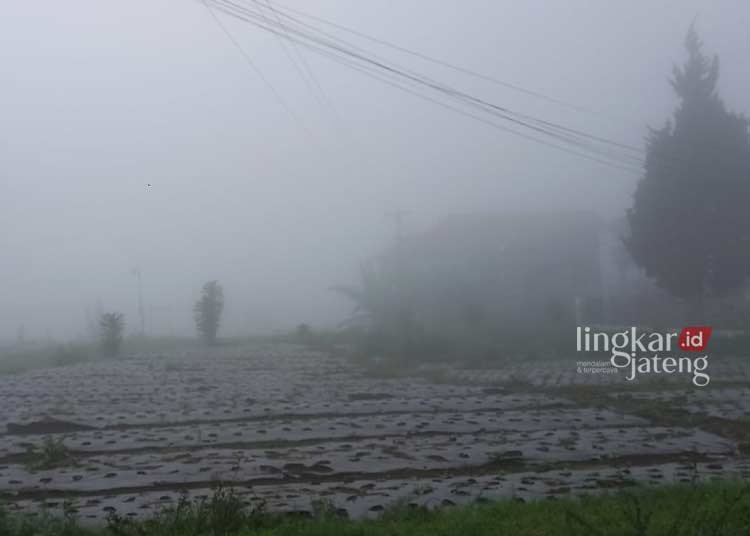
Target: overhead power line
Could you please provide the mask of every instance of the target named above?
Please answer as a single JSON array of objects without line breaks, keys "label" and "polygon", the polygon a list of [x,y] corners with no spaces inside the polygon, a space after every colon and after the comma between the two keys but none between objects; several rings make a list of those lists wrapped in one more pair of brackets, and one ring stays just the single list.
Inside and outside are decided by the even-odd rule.
[{"label": "overhead power line", "polygon": [[[266,4],[261,5],[260,0],[206,0],[213,5],[216,9],[272,34],[282,37],[297,45],[371,77],[430,101],[499,128],[502,123],[507,123],[516,128],[509,128],[504,125],[502,129],[515,135],[562,150],[622,169],[637,171],[643,162],[644,150],[640,148],[557,123],[521,113],[470,94],[382,58],[360,47]],[[275,21],[260,12],[261,7],[274,10],[278,15]],[[550,138],[552,143],[543,139]]]},{"label": "overhead power line", "polygon": [[292,120],[307,136],[312,137],[312,134],[296,115],[283,97],[265,76],[249,55],[217,15],[210,5],[210,0],[203,0],[203,3],[207,8],[213,19],[236,49],[240,52],[246,63],[268,88],[271,92],[276,100],[289,116]]},{"label": "overhead power line", "polygon": [[276,6],[288,12],[296,14],[321,23],[336,29],[389,48],[421,59],[428,62],[507,88],[542,100],[547,102],[580,112],[598,115],[607,115],[602,112],[594,110],[578,104],[559,99],[531,89],[499,79],[493,76],[463,67],[397,44],[365,33],[338,23],[280,3],[275,1]]},{"label": "overhead power line", "polygon": [[[340,119],[338,112],[332,102],[331,102],[315,74],[306,59],[304,54],[296,45],[293,41],[290,41],[291,47],[294,54],[297,58],[302,67],[301,72],[307,75],[305,78],[307,84],[311,84],[311,89],[316,98],[322,106],[330,111],[337,123]],[[266,0],[266,4],[279,24],[282,24],[278,11],[275,9],[270,0]]]}]

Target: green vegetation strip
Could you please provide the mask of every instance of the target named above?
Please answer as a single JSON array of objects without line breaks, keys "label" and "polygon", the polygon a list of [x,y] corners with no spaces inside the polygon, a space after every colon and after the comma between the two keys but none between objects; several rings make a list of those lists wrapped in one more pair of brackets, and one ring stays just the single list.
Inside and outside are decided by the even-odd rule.
[{"label": "green vegetation strip", "polygon": [[340,517],[337,511],[325,503],[318,503],[312,516],[277,515],[265,513],[262,508],[248,510],[242,500],[230,490],[218,489],[210,499],[199,501],[182,500],[179,504],[143,521],[135,522],[112,516],[103,528],[82,528],[72,512],[60,517],[41,515],[34,518],[0,512],[0,534],[7,536],[247,536],[255,535],[276,536],[298,535],[302,536],[345,535],[358,536],[439,535],[644,535],[746,535],[750,530],[750,485],[737,482],[713,482],[715,483],[642,488],[599,496],[589,496],[578,499],[541,500],[528,503],[510,500],[430,511],[400,503],[375,520],[350,520]]}]

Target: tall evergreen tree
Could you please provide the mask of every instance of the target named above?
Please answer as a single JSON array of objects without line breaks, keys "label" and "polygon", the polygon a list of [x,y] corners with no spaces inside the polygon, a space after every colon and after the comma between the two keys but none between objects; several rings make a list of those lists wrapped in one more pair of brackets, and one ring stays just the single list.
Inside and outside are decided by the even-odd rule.
[{"label": "tall evergreen tree", "polygon": [[209,344],[213,345],[216,341],[221,315],[223,311],[224,302],[223,287],[216,281],[209,281],[203,285],[201,297],[196,303],[194,307],[194,316],[197,329],[201,337]]},{"label": "tall evergreen tree", "polygon": [[750,144],[747,119],[727,110],[716,89],[719,73],[719,57],[707,58],[702,51],[702,42],[692,25],[684,42],[689,57],[682,67],[674,67],[671,83],[680,100],[672,121],[660,129],[651,130],[648,140],[644,175],[637,187],[632,208],[628,212],[630,233],[625,242],[634,260],[661,286],[672,294],[693,304],[697,314],[702,316],[704,298],[709,294],[722,295],[738,288],[750,274]]}]

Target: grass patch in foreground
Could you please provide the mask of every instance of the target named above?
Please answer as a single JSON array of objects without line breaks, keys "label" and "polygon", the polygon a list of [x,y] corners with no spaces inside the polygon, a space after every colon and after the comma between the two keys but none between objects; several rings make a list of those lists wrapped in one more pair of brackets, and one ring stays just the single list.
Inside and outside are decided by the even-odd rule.
[{"label": "grass patch in foreground", "polygon": [[212,498],[201,501],[182,500],[178,505],[142,522],[132,522],[112,516],[107,527],[99,529],[82,529],[71,514],[57,518],[45,516],[32,520],[0,512],[0,533],[4,536],[161,536],[325,536],[332,535],[355,536],[385,536],[414,535],[418,536],[579,535],[665,536],[670,535],[750,535],[750,484],[735,482],[715,482],[708,484],[664,486],[575,499],[543,500],[527,503],[511,500],[431,511],[402,504],[389,510],[377,520],[352,521],[338,517],[332,508],[318,508],[314,519],[266,514],[260,507],[249,511],[235,492],[219,489]]}]

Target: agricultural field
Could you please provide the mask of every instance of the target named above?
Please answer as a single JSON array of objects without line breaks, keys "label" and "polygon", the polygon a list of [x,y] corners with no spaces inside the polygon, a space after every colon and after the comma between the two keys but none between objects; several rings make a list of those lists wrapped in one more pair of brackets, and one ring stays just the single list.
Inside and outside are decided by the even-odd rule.
[{"label": "agricultural field", "polygon": [[615,374],[578,373],[575,360],[509,365],[487,370],[441,367],[412,369],[408,374],[378,374],[349,360],[291,345],[272,344],[252,347],[229,347],[127,357],[0,376],[0,498],[12,511],[33,516],[43,511],[75,511],[84,523],[99,524],[112,512],[127,518],[145,517],[185,497],[207,497],[218,484],[231,487],[250,505],[262,505],[270,511],[309,513],[322,505],[353,518],[375,517],[393,505],[403,503],[435,507],[513,497],[525,500],[596,493],[628,487],[750,477],[750,399],[744,363],[727,358],[711,363],[712,383],[703,389],[691,385],[689,377],[671,376],[668,381],[627,382]]}]

